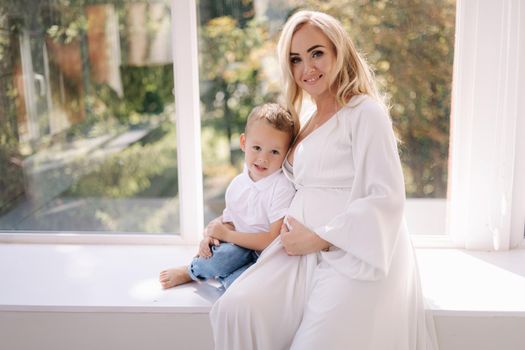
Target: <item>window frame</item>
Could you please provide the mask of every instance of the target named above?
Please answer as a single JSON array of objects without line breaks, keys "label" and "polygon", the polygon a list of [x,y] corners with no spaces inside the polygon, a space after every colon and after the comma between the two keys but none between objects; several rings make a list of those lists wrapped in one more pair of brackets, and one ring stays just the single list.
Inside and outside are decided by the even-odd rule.
[{"label": "window frame", "polygon": [[[525,12],[525,6],[518,0],[485,2],[481,0],[457,0],[452,112],[460,119],[451,118],[451,171],[449,176],[448,231],[443,235],[411,235],[415,247],[465,247],[465,233],[468,229],[468,223],[463,216],[472,194],[479,189],[468,183],[468,176],[476,167],[470,160],[477,159],[483,162],[492,161],[491,166],[499,166],[498,157],[489,160],[472,141],[479,131],[480,121],[474,117],[475,110],[473,105],[477,98],[484,98],[481,92],[493,90],[495,85],[505,87],[504,93],[497,95],[497,112],[513,114],[512,124],[505,129],[506,135],[512,135],[511,139],[506,139],[503,149],[512,149],[515,155],[506,157],[504,186],[511,198],[510,214],[505,217],[510,247],[525,247],[524,233],[525,223],[525,139],[518,137],[518,130],[525,130],[525,101],[519,101],[518,96],[525,96],[525,36],[513,33],[525,33]],[[198,63],[197,10],[196,0],[172,0],[173,59],[176,108],[178,167],[179,171],[180,235],[131,234],[88,234],[77,232],[28,233],[0,233],[0,242],[14,243],[139,244],[194,244],[199,241],[203,226],[203,194]],[[473,64],[481,61],[476,55],[492,49],[493,44],[504,39],[500,49],[497,69],[507,73],[496,82],[482,79],[484,66]],[[494,36],[488,40],[480,33],[486,23],[479,22],[487,17],[493,19],[492,26],[501,26],[500,37]],[[468,213],[469,222],[482,219],[483,211]],[[493,124],[486,121],[482,128],[489,131]],[[509,134],[510,126],[513,133]]]}]

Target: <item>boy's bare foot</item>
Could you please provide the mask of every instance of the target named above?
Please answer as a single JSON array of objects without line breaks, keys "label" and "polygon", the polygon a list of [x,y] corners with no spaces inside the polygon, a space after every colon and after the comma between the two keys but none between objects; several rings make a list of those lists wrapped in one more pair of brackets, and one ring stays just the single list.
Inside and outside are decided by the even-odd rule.
[{"label": "boy's bare foot", "polygon": [[161,284],[164,289],[170,288],[178,285],[191,282],[192,280],[188,272],[188,266],[182,266],[174,268],[165,270],[160,273],[159,280]]}]

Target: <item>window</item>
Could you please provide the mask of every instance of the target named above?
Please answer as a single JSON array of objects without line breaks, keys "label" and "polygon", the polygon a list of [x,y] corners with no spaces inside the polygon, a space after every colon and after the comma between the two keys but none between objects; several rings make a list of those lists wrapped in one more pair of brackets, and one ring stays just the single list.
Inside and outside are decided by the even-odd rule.
[{"label": "window", "polygon": [[202,107],[202,140],[204,176],[205,216],[206,221],[220,215],[224,206],[224,193],[229,180],[242,169],[243,156],[238,143],[239,134],[243,131],[245,119],[252,107],[258,103],[280,99],[279,70],[276,60],[276,45],[280,30],[287,17],[298,7],[321,10],[338,17],[375,70],[378,80],[391,107],[391,114],[396,132],[400,140],[400,150],[407,188],[407,221],[412,234],[446,234],[446,221],[449,136],[455,18],[455,0],[442,0],[437,2],[423,2],[359,1],[350,3],[337,1],[272,2],[212,1],[199,1],[199,14],[200,82]]},{"label": "window", "polygon": [[[183,241],[196,241],[204,222],[222,212],[223,194],[229,179],[240,170],[243,161],[236,142],[251,105],[278,98],[279,90],[274,50],[280,28],[291,11],[300,5],[329,12],[340,18],[373,66],[390,102],[394,125],[402,142],[400,148],[407,184],[407,218],[412,234],[442,234],[447,230],[458,246],[487,247],[487,241],[514,247],[523,242],[525,219],[525,143],[519,133],[525,126],[523,97],[525,90],[525,37],[517,34],[525,32],[525,7],[517,0],[499,2],[442,0],[436,3],[416,2],[399,5],[384,0],[341,3],[334,1],[170,1],[72,1],[66,12],[63,0],[39,1],[37,16],[28,16],[25,1],[0,8],[0,229],[15,233],[38,232],[79,232],[84,215],[90,213],[86,232],[179,232]],[[145,198],[167,204],[152,215],[144,205],[137,210],[117,211],[140,221],[141,228],[123,226],[115,212],[120,202],[138,203]],[[157,171],[159,164],[136,172],[125,167],[134,163],[147,164],[153,153],[143,149],[166,135],[166,161],[170,165]],[[133,172],[133,185],[111,187],[111,181],[125,181],[124,170]],[[104,168],[113,175],[104,178],[102,166],[112,160],[116,166]],[[158,177],[176,186],[159,189]],[[153,47],[163,52],[161,61],[152,57]],[[69,215],[68,227],[61,226],[60,215]],[[140,159],[123,157],[129,149]],[[130,36],[149,39],[129,43]],[[73,57],[67,65],[59,63],[66,57]],[[166,21],[171,21],[171,31],[166,31]],[[153,216],[168,221],[150,221]],[[471,237],[483,237],[483,244]]]},{"label": "window", "polygon": [[1,63],[0,138],[2,145],[0,152],[0,230],[15,232],[43,232],[177,233],[179,229],[178,178],[173,70],[171,9],[169,1],[78,1],[46,0],[11,2],[0,10],[0,59]]}]

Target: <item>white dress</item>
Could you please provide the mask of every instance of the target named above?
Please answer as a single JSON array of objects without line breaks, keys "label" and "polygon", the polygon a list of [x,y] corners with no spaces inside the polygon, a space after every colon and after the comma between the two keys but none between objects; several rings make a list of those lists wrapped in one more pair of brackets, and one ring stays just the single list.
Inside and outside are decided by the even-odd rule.
[{"label": "white dress", "polygon": [[390,119],[378,103],[368,96],[354,96],[348,104],[301,142],[295,149],[293,169],[283,169],[295,184],[297,191],[288,213],[333,245],[329,251],[303,256],[288,256],[282,247],[279,237],[263,252],[257,263],[238,278],[212,308],[210,315],[216,349],[222,350],[337,349],[368,350],[420,350],[437,348],[432,323],[426,324],[424,308],[415,256],[404,222],[405,193],[403,176]]}]

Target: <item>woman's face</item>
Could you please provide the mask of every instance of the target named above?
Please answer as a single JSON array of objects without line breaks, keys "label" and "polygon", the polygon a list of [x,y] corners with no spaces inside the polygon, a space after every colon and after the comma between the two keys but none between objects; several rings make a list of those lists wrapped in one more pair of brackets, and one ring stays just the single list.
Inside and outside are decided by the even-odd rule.
[{"label": "woman's face", "polygon": [[336,61],[334,49],[332,44],[326,35],[323,34],[321,30],[309,23],[302,26],[293,36],[291,41],[290,56],[290,64],[293,77],[297,85],[309,94],[317,101],[320,99],[333,95],[329,91],[329,78]]}]

